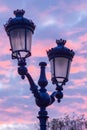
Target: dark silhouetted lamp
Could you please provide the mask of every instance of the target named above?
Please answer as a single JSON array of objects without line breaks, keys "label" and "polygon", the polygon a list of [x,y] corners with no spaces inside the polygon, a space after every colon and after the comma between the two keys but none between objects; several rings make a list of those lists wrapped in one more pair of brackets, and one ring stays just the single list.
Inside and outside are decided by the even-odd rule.
[{"label": "dark silhouetted lamp", "polygon": [[57,46],[57,47],[51,49],[47,52],[49,59],[51,67],[51,75],[53,84],[64,85],[68,80],[69,73],[70,69],[71,62],[74,55],[74,54],[73,50],[71,50],[67,48],[64,46],[66,42],[66,40],[65,40],[59,39],[61,40],[56,40]]},{"label": "dark silhouetted lamp", "polygon": [[35,26],[33,22],[31,21],[33,20],[29,20],[23,17],[23,16],[25,12],[24,10],[18,10],[14,11],[14,13],[16,17],[12,19],[12,18],[9,19],[7,23],[6,25],[5,23],[5,29],[9,37],[11,46],[12,53],[12,57],[13,59],[15,58],[19,59],[29,57],[31,54],[31,49],[32,35],[34,32]]},{"label": "dark silhouetted lamp", "polygon": [[35,83],[28,71],[26,67],[26,58],[30,56],[31,54],[31,48],[32,34],[34,33],[35,27],[34,23],[32,21],[25,18],[23,16],[25,12],[24,10],[15,10],[14,13],[16,17],[14,18],[10,18],[6,24],[5,25],[5,29],[10,40],[11,49],[12,53],[12,59],[17,59],[18,61],[18,70],[19,76],[20,74],[23,80],[25,77],[26,76],[30,84],[30,89],[34,95],[37,106],[40,107],[40,110],[38,114],[39,115],[38,117],[40,121],[40,130],[46,130],[46,122],[48,118],[48,114],[46,110],[46,106],[47,107],[50,105],[52,105],[56,98],[59,103],[63,97],[63,93],[62,92],[63,88],[62,87],[68,80],[69,72],[72,59],[74,55],[74,52],[64,46],[66,42],[65,40],[59,39],[61,40],[56,40],[57,46],[57,47],[50,49],[47,53],[51,66],[52,83],[57,85],[56,90],[50,96],[47,92],[46,87],[48,83],[45,73],[45,66],[48,65],[44,62],[42,62],[39,64],[41,69],[40,77],[38,81],[38,84],[40,88],[39,90],[38,87]]}]

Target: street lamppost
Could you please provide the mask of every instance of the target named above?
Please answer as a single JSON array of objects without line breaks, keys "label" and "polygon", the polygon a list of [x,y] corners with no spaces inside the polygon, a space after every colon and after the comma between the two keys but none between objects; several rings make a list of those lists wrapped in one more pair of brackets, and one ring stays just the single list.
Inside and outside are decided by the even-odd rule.
[{"label": "street lamppost", "polygon": [[54,92],[50,95],[47,93],[46,87],[48,83],[47,78],[46,80],[45,72],[46,62],[40,62],[39,65],[41,70],[40,75],[40,77],[38,81],[38,84],[40,88],[39,90],[38,87],[35,83],[31,76],[28,72],[26,66],[26,57],[27,59],[30,55],[31,57],[31,50],[32,36],[33,32],[34,34],[35,26],[32,20],[27,19],[24,17],[23,16],[25,12],[24,10],[15,10],[14,13],[16,17],[14,18],[10,18],[6,24],[4,26],[10,41],[12,55],[12,59],[17,59],[18,61],[18,74],[21,75],[22,79],[26,78],[24,77],[26,76],[30,84],[30,89],[34,95],[36,104],[40,109],[39,114],[38,112],[38,117],[40,121],[40,130],[46,130],[46,123],[48,118],[48,112],[46,111],[46,107],[49,107],[47,106],[52,105],[56,98],[59,103],[63,97],[63,85],[68,81],[69,73],[71,62],[73,58],[74,54],[73,50],[71,50],[65,47],[66,40],[61,40],[63,39],[57,40],[56,41],[57,45],[58,46],[47,51],[47,54],[50,62],[51,68],[51,77],[52,83],[56,85],[56,88]]}]

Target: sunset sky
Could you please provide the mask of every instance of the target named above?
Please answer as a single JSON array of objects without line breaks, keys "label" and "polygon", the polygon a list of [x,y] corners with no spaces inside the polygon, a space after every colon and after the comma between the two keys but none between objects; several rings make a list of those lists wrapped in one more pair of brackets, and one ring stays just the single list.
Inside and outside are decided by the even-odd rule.
[{"label": "sunset sky", "polygon": [[56,46],[55,40],[61,38],[67,41],[66,46],[75,51],[75,56],[72,63],[69,79],[69,81],[64,87],[64,97],[59,105],[57,101],[52,105],[47,108],[50,118],[57,118],[63,116],[65,113],[70,114],[74,113],[78,115],[79,114],[84,114],[87,118],[87,0],[0,0],[0,130],[31,130],[31,128],[36,129],[35,124],[39,123],[37,117],[39,109],[35,104],[34,98],[32,94],[29,89],[29,85],[27,79],[23,80],[20,77],[17,72],[17,61],[11,59],[11,52],[9,51],[10,47],[9,41],[3,25],[7,22],[10,17],[14,17],[13,11],[17,9],[24,9],[26,13],[25,14],[25,18],[32,19],[36,26],[35,32],[33,36],[32,43],[32,56],[27,59],[27,65],[29,73],[31,74],[36,84],[37,84],[39,77],[39,72],[40,70],[38,65],[41,60],[47,62],[46,74],[48,79],[49,83],[47,87],[49,93],[55,92],[55,85],[52,85],[50,78],[50,65],[47,57],[46,50]]}]

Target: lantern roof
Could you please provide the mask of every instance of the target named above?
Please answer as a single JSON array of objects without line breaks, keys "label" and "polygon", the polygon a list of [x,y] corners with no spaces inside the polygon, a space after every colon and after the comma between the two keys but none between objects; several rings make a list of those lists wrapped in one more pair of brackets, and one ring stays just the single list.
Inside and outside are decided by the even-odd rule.
[{"label": "lantern roof", "polygon": [[66,40],[60,39],[61,40],[56,40],[57,46],[58,47],[51,48],[51,49],[47,51],[47,56],[48,54],[49,60],[50,60],[57,57],[64,57],[69,59],[72,60],[72,59],[75,54],[73,50],[71,50],[68,48],[64,46],[66,42]]},{"label": "lantern roof", "polygon": [[35,27],[35,26],[32,20],[28,19],[24,17],[23,16],[25,12],[23,9],[21,10],[18,9],[14,11],[14,15],[17,17],[13,18],[9,18],[8,22],[4,25],[6,31],[9,36],[9,32],[14,29],[20,28],[24,28],[28,29],[32,31],[32,33],[34,33]]}]

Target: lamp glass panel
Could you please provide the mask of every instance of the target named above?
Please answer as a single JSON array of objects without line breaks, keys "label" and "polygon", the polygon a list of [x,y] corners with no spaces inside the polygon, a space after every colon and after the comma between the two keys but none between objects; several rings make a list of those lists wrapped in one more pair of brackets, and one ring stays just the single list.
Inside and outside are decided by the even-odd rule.
[{"label": "lamp glass panel", "polygon": [[11,42],[12,50],[13,52],[21,50],[25,50],[25,29],[14,29],[16,30],[12,30],[10,34],[11,38]]},{"label": "lamp glass panel", "polygon": [[29,52],[31,52],[31,48],[32,38],[32,32],[30,30],[26,30],[26,35],[27,35],[26,39],[27,37],[27,42],[26,47],[28,51],[29,49]]},{"label": "lamp glass panel", "polygon": [[67,77],[68,75],[68,71],[69,67],[68,69],[69,65],[68,59],[69,61],[69,59],[62,57],[59,57],[55,58],[55,76],[58,82],[63,82],[64,79],[69,77]]},{"label": "lamp glass panel", "polygon": [[51,76],[53,79],[54,75],[54,68],[53,63],[53,59],[50,60],[51,72]]}]

